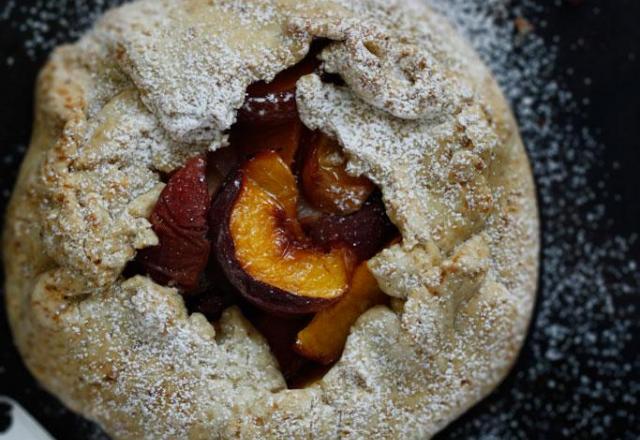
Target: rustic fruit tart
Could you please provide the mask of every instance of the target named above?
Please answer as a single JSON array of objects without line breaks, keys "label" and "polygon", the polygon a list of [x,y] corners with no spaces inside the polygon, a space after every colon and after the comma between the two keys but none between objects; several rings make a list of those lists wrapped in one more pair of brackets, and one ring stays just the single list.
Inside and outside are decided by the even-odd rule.
[{"label": "rustic fruit tart", "polygon": [[57,49],[39,77],[33,138],[7,213],[4,236],[7,307],[15,342],[32,374],[70,408],[101,424],[113,438],[428,438],[491,391],[510,369],[525,336],[535,294],[538,250],[538,220],[531,174],[515,122],[490,73],[446,21],[419,3],[406,0],[305,1],[139,0],[108,12],[80,42]]},{"label": "rustic fruit tart", "polygon": [[[189,311],[203,313],[212,323],[219,319],[224,308],[237,305],[267,340],[289,385],[307,382],[318,366],[334,363],[341,353],[351,326],[362,313],[372,306],[389,303],[365,262],[400,236],[386,214],[380,194],[368,177],[348,175],[345,156],[338,142],[319,131],[308,130],[299,118],[295,101],[296,81],[319,66],[315,49],[304,60],[280,73],[270,83],[258,82],[248,86],[246,99],[230,132],[230,143],[224,156],[214,152],[192,158],[181,168],[171,173],[149,218],[159,244],[141,250],[127,272],[130,277],[134,271],[147,274],[159,284],[176,287],[185,298]],[[317,40],[312,50],[323,44]]]}]

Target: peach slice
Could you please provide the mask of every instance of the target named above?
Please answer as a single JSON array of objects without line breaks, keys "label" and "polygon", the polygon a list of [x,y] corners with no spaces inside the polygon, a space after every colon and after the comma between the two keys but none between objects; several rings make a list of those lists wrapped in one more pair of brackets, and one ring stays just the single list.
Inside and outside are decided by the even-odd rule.
[{"label": "peach slice", "polygon": [[213,228],[213,243],[220,266],[231,283],[248,301],[268,312],[286,314],[303,314],[315,312],[336,302],[348,289],[350,274],[347,251],[341,248],[324,251],[314,245],[304,234],[296,216],[297,190],[295,178],[287,166],[277,153],[271,151],[261,153],[244,164],[226,184],[215,199],[210,212],[210,223]]},{"label": "peach slice", "polygon": [[208,225],[207,218],[210,200],[206,178],[206,162],[205,157],[199,156],[188,161],[186,165],[171,175],[154,208],[149,219],[160,243],[156,246],[143,249],[137,253],[137,261],[155,281],[167,285],[177,285],[184,293],[196,290],[207,263],[210,250],[210,243],[208,239]]},{"label": "peach slice", "polygon": [[345,169],[346,159],[338,142],[319,132],[315,132],[310,136],[309,144],[305,146],[305,153],[301,176],[304,195],[315,207],[324,212],[345,215],[358,211],[374,190],[374,184],[367,178],[363,176],[356,177],[348,174]]},{"label": "peach slice", "polygon": [[243,106],[239,109],[237,117],[238,124],[263,125],[277,125],[295,119],[298,115],[295,94],[297,81],[300,77],[312,73],[320,64],[316,57],[310,56],[301,62],[281,72],[270,82],[261,81],[250,85],[247,90],[247,95]]},{"label": "peach slice", "polygon": [[240,156],[234,147],[227,146],[218,149],[212,152],[207,152],[207,167],[206,178],[208,183],[209,193],[212,196],[216,194],[229,174],[238,167],[240,160]]},{"label": "peach slice", "polygon": [[289,381],[297,377],[302,370],[310,364],[309,360],[302,356],[293,349],[297,333],[308,324],[309,320],[307,317],[276,317],[263,312],[258,312],[250,315],[250,320],[259,332],[264,336],[268,343],[271,351],[277,360],[285,380]]},{"label": "peach slice", "polygon": [[295,117],[289,121],[275,126],[257,127],[248,128],[243,126],[236,126],[231,132],[230,142],[233,149],[237,150],[241,158],[245,159],[253,156],[260,152],[270,150],[278,152],[286,164],[290,166],[293,164],[303,132],[305,129],[299,118]]},{"label": "peach slice", "polygon": [[377,192],[369,198],[360,210],[350,215],[325,215],[316,220],[305,225],[305,229],[313,241],[320,246],[332,248],[343,246],[350,250],[358,261],[365,261],[372,257],[384,247],[385,243],[399,233],[387,216],[380,196]]},{"label": "peach slice", "polygon": [[342,352],[351,327],[360,315],[373,306],[387,303],[388,298],[378,286],[377,282],[367,267],[366,263],[362,263],[357,268],[353,277],[350,289],[340,301],[328,308],[317,313],[309,324],[302,330],[298,334],[295,346],[296,351],[308,359],[324,364],[329,364],[337,360]]}]

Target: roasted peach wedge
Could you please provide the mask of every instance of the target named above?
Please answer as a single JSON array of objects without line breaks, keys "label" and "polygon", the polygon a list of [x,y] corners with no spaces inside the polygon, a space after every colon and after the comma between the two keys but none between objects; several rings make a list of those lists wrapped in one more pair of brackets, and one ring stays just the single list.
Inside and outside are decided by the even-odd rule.
[{"label": "roasted peach wedge", "polygon": [[349,290],[341,300],[332,306],[317,313],[309,324],[298,333],[295,348],[297,352],[308,359],[324,364],[330,364],[336,361],[342,352],[351,327],[360,315],[370,308],[376,305],[385,304],[389,298],[382,292],[373,276],[365,263],[361,263],[356,269]]},{"label": "roasted peach wedge", "polygon": [[305,235],[297,219],[296,205],[298,196],[295,177],[280,156],[272,151],[261,153],[248,161],[227,181],[213,202],[210,214],[210,223],[213,229],[213,243],[220,266],[231,283],[250,303],[268,312],[289,315],[312,313],[328,306],[340,299],[348,288],[350,277],[349,252],[343,247],[324,250],[314,245]]},{"label": "roasted peach wedge", "polygon": [[264,336],[268,343],[271,351],[278,361],[280,368],[285,380],[289,381],[295,378],[308,367],[311,362],[306,358],[302,356],[293,349],[298,332],[309,323],[309,318],[305,316],[299,317],[286,317],[274,316],[265,312],[258,311],[249,314],[249,319],[259,332]]},{"label": "roasted peach wedge", "polygon": [[315,208],[327,213],[344,215],[353,213],[359,210],[374,190],[374,184],[367,178],[363,176],[353,176],[348,174],[345,169],[346,159],[338,142],[319,132],[313,132],[306,140],[304,147],[303,160],[301,176],[303,191],[304,195]]},{"label": "roasted peach wedge", "polygon": [[261,81],[252,84],[248,87],[244,104],[238,111],[237,120],[238,124],[248,124],[253,126],[264,125],[277,125],[298,118],[295,94],[297,81],[301,77],[311,73],[319,66],[319,62],[312,54],[299,63],[281,72],[270,82]]},{"label": "roasted peach wedge", "polygon": [[241,158],[247,159],[263,151],[276,151],[288,166],[292,165],[296,156],[303,132],[307,131],[298,117],[275,126],[257,127],[234,126],[231,132],[230,141],[232,148],[236,150]]},{"label": "roasted peach wedge", "polygon": [[159,241],[158,246],[142,249],[137,256],[137,261],[154,280],[160,283],[179,287],[183,293],[188,293],[197,289],[206,266],[210,251],[210,243],[208,239],[208,229],[207,215],[210,203],[206,173],[207,164],[204,157],[199,156],[188,161],[186,165],[172,174],[157,203],[150,217],[150,221]]},{"label": "roasted peach wedge", "polygon": [[398,235],[398,231],[387,216],[379,193],[374,193],[365,203],[361,210],[349,215],[343,215],[327,214],[314,221],[305,224],[305,229],[316,245],[327,248],[346,247],[359,262],[368,260],[381,250],[388,241]]},{"label": "roasted peach wedge", "polygon": [[212,196],[216,194],[227,177],[233,170],[237,169],[241,159],[240,155],[236,149],[230,146],[226,146],[218,149],[212,152],[207,152],[207,166],[206,177],[208,184],[209,194]]}]

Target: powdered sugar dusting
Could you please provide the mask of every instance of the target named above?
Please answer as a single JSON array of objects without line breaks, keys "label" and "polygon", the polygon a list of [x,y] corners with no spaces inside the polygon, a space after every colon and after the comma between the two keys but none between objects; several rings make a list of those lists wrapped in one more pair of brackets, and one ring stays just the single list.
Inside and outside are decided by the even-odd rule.
[{"label": "powdered sugar dusting", "polygon": [[[16,343],[40,381],[73,408],[104,425],[115,437],[136,438],[143,432],[156,437],[181,437],[198,430],[222,437],[312,436],[316,438],[432,435],[493,388],[511,364],[523,340],[533,301],[538,245],[533,189],[518,132],[487,71],[446,25],[440,29],[448,37],[437,39],[429,24],[439,20],[426,9],[407,10],[404,2],[357,1],[338,13],[315,1],[300,25],[301,8],[271,1],[279,21],[262,23],[264,9],[194,0],[181,3],[141,0],[110,12],[80,43],[57,51],[41,79],[37,102],[36,140],[27,155],[25,171],[9,208],[5,251],[16,256],[7,262],[8,308]],[[308,126],[330,132],[343,142],[351,163],[379,183],[391,215],[403,235],[399,260],[391,253],[378,255],[372,269],[383,282],[387,271],[417,271],[402,254],[424,247],[439,276],[437,284],[409,287],[397,276],[384,285],[406,304],[391,311],[384,307],[364,314],[354,328],[342,359],[308,391],[275,389],[271,383],[282,379],[264,341],[236,314],[237,335],[228,349],[199,314],[188,316],[177,294],[142,277],[125,280],[119,274],[138,246],[155,245],[144,217],[158,180],[155,151],[169,163],[191,150],[194,154],[231,124],[246,85],[259,78],[267,79],[306,51],[314,34],[332,39],[321,55],[328,68],[361,85],[342,89],[311,74],[299,81],[297,99],[302,119]],[[120,84],[111,97],[94,84]],[[237,15],[245,15],[251,31],[239,28]],[[85,63],[85,53],[98,57],[98,63]],[[363,45],[376,56],[361,59]],[[465,64],[478,66],[472,73],[464,74]],[[372,99],[382,89],[383,101]],[[376,23],[373,35],[365,24]],[[244,362],[231,353],[245,354]]]},{"label": "powdered sugar dusting", "polygon": [[[595,184],[591,181],[593,169],[601,166],[603,148],[587,129],[572,125],[560,125],[557,121],[583,112],[582,102],[576,102],[571,95],[553,76],[556,54],[554,46],[546,43],[529,27],[522,28],[522,20],[534,16],[544,19],[543,13],[547,5],[531,1],[517,2],[519,6],[505,0],[428,0],[432,5],[454,21],[492,69],[514,107],[533,166],[540,197],[543,226],[541,289],[537,315],[531,330],[531,337],[524,349],[524,360],[505,389],[469,419],[447,431],[446,438],[527,438],[531,433],[545,432],[568,438],[583,437],[607,438],[611,426],[627,427],[628,439],[637,436],[640,381],[635,371],[640,371],[640,359],[633,347],[635,335],[639,334],[636,305],[640,284],[638,236],[611,236],[606,232],[608,220],[603,198],[616,196],[607,192],[608,182],[603,180]],[[557,430],[552,420],[563,420],[563,430]]]},{"label": "powdered sugar dusting", "polygon": [[[626,380],[631,369],[638,369],[638,364],[617,365],[616,359],[630,348],[630,335],[638,332],[631,318],[635,310],[630,306],[617,306],[618,299],[638,291],[637,265],[629,256],[635,237],[619,237],[596,243],[591,237],[591,231],[602,226],[606,214],[598,203],[599,194],[591,191],[585,184],[587,173],[600,153],[599,146],[574,128],[556,126],[551,122],[554,108],[571,105],[571,99],[556,83],[548,80],[547,66],[553,61],[553,51],[534,36],[514,38],[510,18],[515,14],[506,1],[430,0],[440,9],[456,21],[497,73],[499,79],[516,108],[539,182],[543,214],[547,221],[545,228],[543,287],[540,309],[528,351],[535,360],[530,368],[518,371],[510,398],[491,404],[486,412],[456,432],[478,436],[523,437],[521,429],[531,429],[530,423],[542,423],[538,420],[528,421],[519,417],[520,411],[561,413],[575,422],[575,430],[562,433],[568,436],[577,433],[601,434],[613,416],[603,414],[603,408],[589,403],[619,401],[625,405],[615,417],[626,419],[630,426],[635,426],[633,407],[637,405],[638,383]],[[78,14],[87,25],[107,3],[96,2],[97,7],[77,0],[72,4],[44,2],[33,13],[33,20],[22,25],[24,32],[31,36],[26,47],[32,57],[42,54],[58,42],[58,35],[51,39],[46,33],[49,25],[61,14],[62,8],[87,12]],[[542,401],[534,396],[539,385],[551,390],[570,388],[573,392],[570,405],[563,398],[555,402]],[[589,223],[569,214],[577,207],[588,215]],[[3,13],[8,16],[21,5],[9,1]],[[77,36],[77,31],[59,33],[59,40]],[[559,194],[555,188],[560,185],[564,188]],[[575,353],[586,354],[586,360]],[[527,2],[527,10],[535,7]]]},{"label": "powdered sugar dusting", "polygon": [[[99,0],[93,1],[71,0],[62,0],[53,2],[46,0],[38,0],[26,3],[15,0],[7,0],[0,8],[0,20],[6,25],[16,29],[24,36],[23,43],[26,54],[33,59],[40,58],[45,55],[59,45],[78,39],[101,15],[105,10],[123,3],[123,0]],[[15,15],[22,18],[18,20],[14,19]],[[8,58],[5,62],[13,64]]]}]

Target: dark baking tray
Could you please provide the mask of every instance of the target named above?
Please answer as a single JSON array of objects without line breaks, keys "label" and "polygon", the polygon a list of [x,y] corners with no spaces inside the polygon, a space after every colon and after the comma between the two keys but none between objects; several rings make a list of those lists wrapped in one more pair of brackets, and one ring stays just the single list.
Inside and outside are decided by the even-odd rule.
[{"label": "dark baking tray", "polygon": [[[558,50],[552,76],[574,95],[574,101],[587,103],[581,112],[557,112],[559,126],[587,127],[597,142],[603,145],[582,183],[596,194],[584,209],[558,220],[552,217],[553,191],[563,192],[563,180],[541,197],[545,243],[560,249],[571,248],[574,237],[554,231],[559,227],[572,231],[572,217],[584,223],[587,210],[600,206],[607,213],[587,229],[593,252],[611,248],[601,256],[581,255],[599,264],[588,266],[600,276],[583,272],[582,277],[594,276],[593,286],[583,278],[580,285],[593,290],[595,297],[602,298],[603,292],[612,292],[600,315],[591,306],[570,301],[573,289],[558,287],[558,277],[543,276],[532,330],[514,371],[491,396],[449,427],[438,438],[638,438],[640,434],[639,400],[640,396],[639,320],[640,295],[636,277],[618,266],[640,261],[640,246],[634,237],[640,230],[640,28],[640,2],[635,0],[547,1],[531,9],[531,2],[505,1],[514,10],[523,5],[537,32]],[[97,10],[117,1],[86,1],[0,0],[0,209],[4,210],[22,156],[30,136],[33,86],[36,74],[48,55],[48,43],[74,37],[93,20]],[[106,438],[97,427],[64,409],[58,401],[40,388],[23,366],[12,344],[2,303],[0,307],[0,395],[7,395],[22,403],[55,437],[63,439]],[[45,40],[26,43],[21,21],[33,16],[33,12],[21,15],[16,5],[29,5],[60,16],[57,26],[39,31]],[[549,255],[543,254],[543,275],[553,272]],[[549,164],[536,163],[537,178],[549,177],[542,169]],[[10,421],[0,413],[0,432]],[[581,302],[589,297],[588,292],[577,297]],[[622,242],[612,246],[616,235]],[[582,334],[586,324],[590,334]],[[574,274],[567,273],[567,284]],[[566,303],[555,296],[566,296]]]}]

